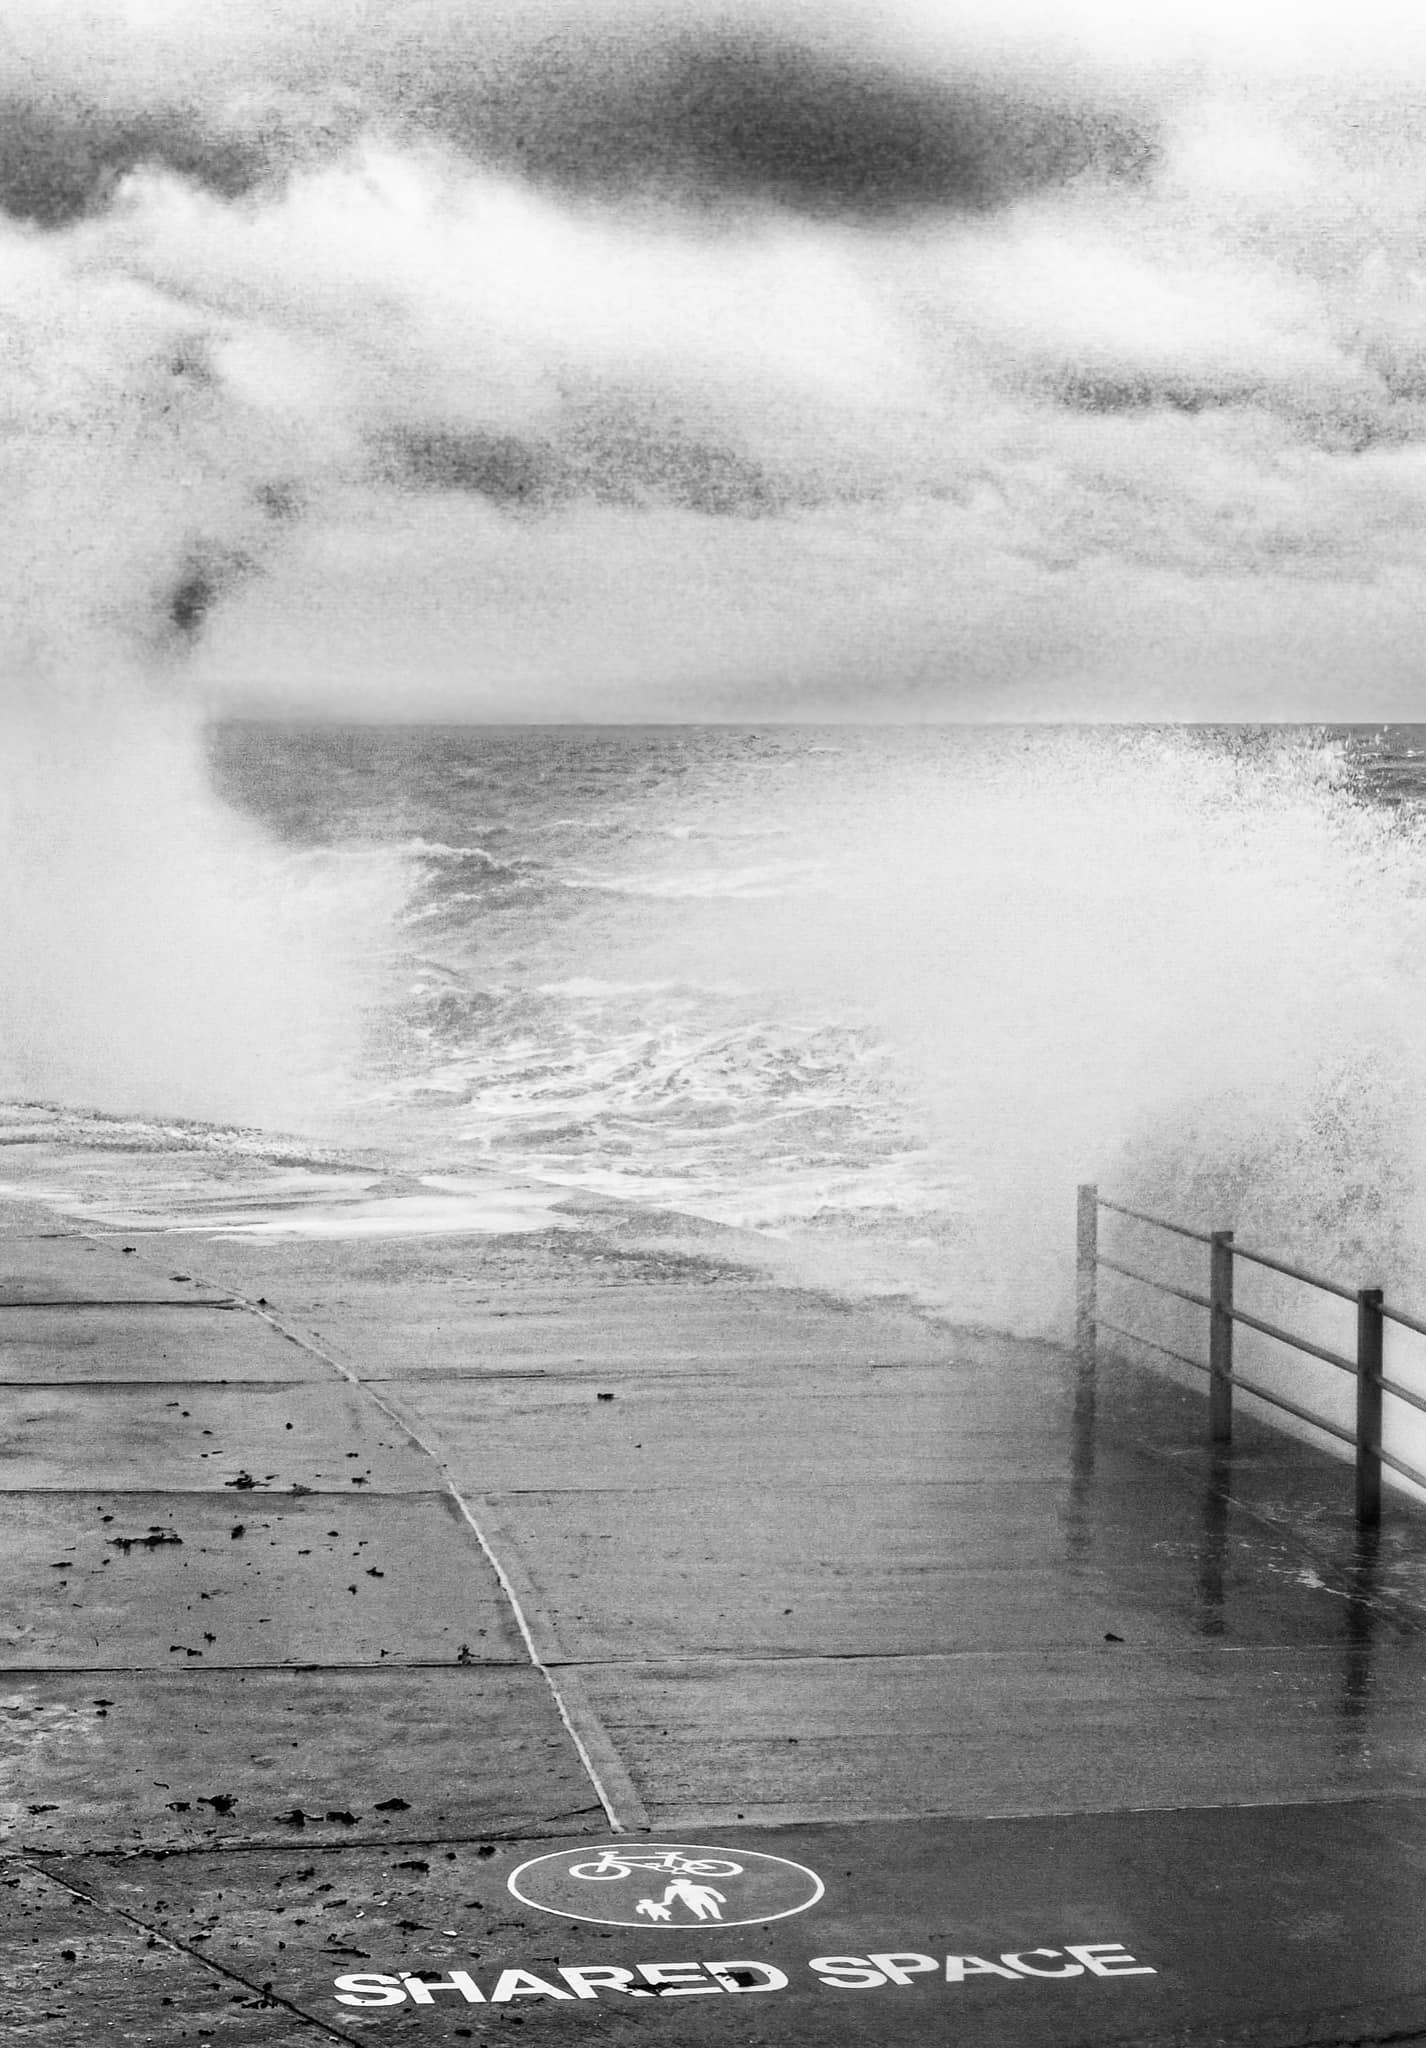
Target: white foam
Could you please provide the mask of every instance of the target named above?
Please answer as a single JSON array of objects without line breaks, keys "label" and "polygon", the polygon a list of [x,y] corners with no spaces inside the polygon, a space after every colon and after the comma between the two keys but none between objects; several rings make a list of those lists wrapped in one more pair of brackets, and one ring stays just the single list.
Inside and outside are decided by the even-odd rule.
[{"label": "white foam", "polygon": [[[329,1202],[253,1212],[229,1218],[212,1234],[225,1238],[341,1238],[452,1235],[505,1235],[568,1226],[570,1220],[551,1213],[568,1192],[559,1186],[541,1189],[500,1185],[457,1195],[423,1194]],[[170,1228],[212,1230],[212,1223],[171,1223]]]}]

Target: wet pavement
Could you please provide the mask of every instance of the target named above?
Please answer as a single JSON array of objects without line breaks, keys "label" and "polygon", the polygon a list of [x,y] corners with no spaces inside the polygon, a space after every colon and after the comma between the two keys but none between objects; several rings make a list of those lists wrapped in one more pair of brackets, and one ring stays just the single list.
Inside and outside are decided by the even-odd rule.
[{"label": "wet pavement", "polygon": [[26,2042],[75,2044],[488,2038],[841,2043],[1308,2045],[1426,2038],[1426,1515],[1393,1497],[1379,1541],[1358,1543],[1344,1467],[1243,1417],[1231,1458],[1209,1455],[1201,1397],[1108,1358],[1092,1376],[1059,1349],[939,1327],[900,1305],[854,1305],[778,1283],[743,1238],[584,1199],[486,1205],[497,1227],[410,1238],[225,1230],[221,1212],[186,1236],[28,1200],[0,1208],[0,1946],[7,1959],[0,2013]]}]

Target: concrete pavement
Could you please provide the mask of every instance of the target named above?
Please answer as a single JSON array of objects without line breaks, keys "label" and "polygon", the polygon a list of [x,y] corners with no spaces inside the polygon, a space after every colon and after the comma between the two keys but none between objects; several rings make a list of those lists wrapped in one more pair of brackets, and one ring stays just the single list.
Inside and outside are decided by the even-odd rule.
[{"label": "concrete pavement", "polygon": [[645,2032],[668,2041],[1090,2043],[1321,2043],[1426,2037],[1426,1649],[1422,1515],[1394,1501],[1379,1544],[1357,1544],[1344,1468],[1245,1420],[1230,1462],[1208,1457],[1199,1398],[1108,1360],[1091,1382],[1066,1354],[779,1285],[739,1236],[581,1198],[530,1212],[522,1229],[415,1236],[236,1234],[219,1213],[185,1236],[31,1199],[0,1212],[0,1768],[2,2012],[34,2043],[478,2039],[514,2025],[531,2041]]}]

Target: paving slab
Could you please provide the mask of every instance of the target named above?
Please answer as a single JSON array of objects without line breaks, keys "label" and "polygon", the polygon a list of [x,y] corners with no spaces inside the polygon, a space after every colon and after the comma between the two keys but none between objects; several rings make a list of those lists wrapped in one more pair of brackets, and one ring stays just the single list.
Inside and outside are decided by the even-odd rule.
[{"label": "paving slab", "polygon": [[[718,1919],[698,1921],[680,1900],[666,1926],[637,1916],[638,1894],[659,1895],[664,1877],[633,1865],[624,1877],[565,1885],[589,1896],[590,1919],[566,1918],[516,1897],[509,1883],[535,1857],[554,1854],[556,1838],[336,1851],[293,1857],[197,1853],[169,1859],[64,1859],[60,1874],[169,1937],[202,1943],[207,1955],[363,2041],[489,2037],[517,2021],[524,2041],[750,2042],[820,2048],[962,2040],[987,2048],[1096,2048],[1107,2042],[1277,2048],[1408,2038],[1426,2026],[1426,1984],[1418,1889],[1426,1864],[1426,1804],[1375,1800],[1348,1806],[788,1828],[728,1828],[690,1844],[736,1871],[713,1881]],[[757,1856],[813,1875],[791,1897],[813,1901],[785,1917],[741,1924],[739,1893]],[[559,1843],[586,1870],[607,1850],[657,1859],[670,1837],[623,1843],[603,1837]],[[1358,1926],[1350,1901],[1366,1891],[1378,1909]]]},{"label": "paving slab", "polygon": [[696,1485],[511,1493],[481,1502],[480,1515],[524,1561],[549,1629],[550,1655],[589,1660],[709,1655],[878,1656],[1122,1644],[1138,1649],[1190,1645],[1207,1637],[1226,1646],[1352,1643],[1370,1626],[1382,1639],[1400,1635],[1417,1644],[1426,1673],[1426,1638],[1420,1626],[1344,1597],[1290,1542],[1274,1538],[1228,1504],[1205,1522],[1189,1496],[1164,1487],[1161,1478],[1125,1479],[1086,1495],[1071,1482],[1021,1479],[945,1484],[849,1484],[832,1461],[821,1485],[756,1473],[745,1487]]},{"label": "paving slab", "polygon": [[738,1307],[722,1312],[715,1303],[695,1315],[655,1303],[627,1316],[610,1316],[602,1299],[584,1296],[566,1302],[563,1314],[537,1317],[432,1310],[426,1314],[413,1294],[389,1290],[370,1301],[318,1301],[292,1309],[293,1324],[334,1350],[364,1378],[412,1380],[426,1373],[590,1372],[659,1373],[673,1369],[726,1379],[786,1372],[811,1378],[843,1367],[902,1366],[928,1357],[924,1333],[913,1339],[899,1330],[859,1331],[839,1316],[806,1319],[796,1308],[754,1313]]},{"label": "paving slab", "polygon": [[295,1486],[346,1494],[354,1485],[375,1492],[430,1491],[435,1470],[399,1427],[357,1389],[340,1381],[325,1385],[280,1383],[235,1388],[209,1383],[139,1385],[31,1385],[0,1388],[0,1491],[106,1489],[248,1492],[289,1490]]},{"label": "paving slab", "polygon": [[175,1849],[219,1842],[257,1842],[289,1849],[346,1837],[401,1839],[537,1833],[603,1823],[604,1817],[539,1671],[452,1663],[449,1667],[359,1671],[247,1670],[11,1674],[0,1676],[0,1825],[13,1850]]},{"label": "paving slab", "polygon": [[[371,1302],[390,1286],[411,1288],[433,1313],[449,1302],[494,1310],[558,1313],[561,1295],[570,1287],[601,1296],[610,1306],[663,1299],[691,1314],[702,1302],[790,1295],[742,1256],[737,1233],[726,1233],[695,1255],[622,1248],[603,1232],[562,1229],[543,1232],[394,1236],[356,1240],[298,1236],[258,1239],[210,1233],[154,1239],[145,1260],[160,1268],[173,1242],[188,1242],[193,1270],[207,1282],[242,1291],[272,1281],[274,1294],[295,1307],[307,1302]],[[827,1297],[807,1296],[808,1305],[827,1311]]]},{"label": "paving slab", "polygon": [[[23,1199],[13,1193],[13,1182],[8,1190],[0,1199],[3,1203],[4,1226],[7,1236],[19,1238],[75,1237],[82,1234],[79,1225],[64,1215],[48,1201]],[[0,1107],[0,1126],[3,1126],[4,1111]],[[5,1140],[6,1152],[9,1153],[9,1141]]]},{"label": "paving slab", "polygon": [[1214,1500],[1230,1494],[1263,1528],[1304,1546],[1310,1565],[1332,1577],[1341,1588],[1364,1588],[1376,1604],[1394,1603],[1403,1611],[1426,1617],[1426,1521],[1418,1505],[1389,1485],[1381,1526],[1363,1531],[1355,1522],[1352,1465],[1334,1449],[1291,1437],[1239,1406],[1227,1451],[1208,1442],[1204,1395],[1111,1354],[1100,1358],[1097,1375],[1104,1432],[1119,1443],[1137,1443],[1163,1472],[1165,1485],[1199,1500],[1206,1515]]},{"label": "paving slab", "polygon": [[477,1662],[526,1664],[527,1656],[509,1606],[472,1531],[449,1495],[297,1498],[256,1491],[246,1496],[119,1494],[0,1494],[0,1553],[7,1562],[0,1594],[0,1669],[174,1669],[195,1658],[219,1665],[449,1663],[462,1649]]},{"label": "paving slab", "polygon": [[120,1247],[78,1235],[22,1236],[6,1231],[0,1241],[0,1305],[64,1302],[166,1301],[180,1304],[220,1297],[228,1290],[206,1286],[176,1265],[166,1272],[127,1258]]},{"label": "paving slab", "polygon": [[499,1368],[513,1361],[565,1368],[623,1360],[631,1368],[676,1360],[724,1371],[754,1363],[765,1371],[784,1363],[805,1369],[884,1362],[943,1361],[957,1349],[957,1339],[909,1310],[845,1302],[774,1285],[756,1271],[707,1258],[670,1260],[611,1252],[583,1234],[561,1232],[533,1238],[428,1240],[402,1244],[322,1242],[256,1244],[208,1240],[192,1248],[193,1266],[215,1285],[278,1302],[300,1328],[344,1347],[344,1354],[363,1372]]},{"label": "paving slab", "polygon": [[339,1377],[334,1368],[254,1314],[235,1309],[186,1305],[179,1309],[132,1304],[118,1309],[87,1304],[48,1309],[0,1308],[0,1385],[197,1380],[226,1381],[333,1381]]},{"label": "paving slab", "polygon": [[154,1937],[117,1912],[80,1897],[45,1870],[0,1858],[0,1950],[7,1963],[0,1981],[0,2029],[33,2048],[174,2048],[200,2040],[242,2048],[310,2048],[320,2036],[302,2016],[202,1959],[201,1950],[189,1951]]},{"label": "paving slab", "polygon": [[994,1815],[1303,1801],[1426,1792],[1426,1679],[1420,1654],[1397,1645],[1140,1651],[1106,1643],[1095,1650],[1048,1650],[945,1657],[672,1661],[585,1666],[581,1681],[656,1826],[937,1813]]},{"label": "paving slab", "polygon": [[[1070,1393],[1041,1386],[1018,1427],[1008,1423],[1009,1396],[998,1387],[993,1401],[980,1383],[948,1368],[803,1372],[749,1385],[733,1373],[692,1382],[686,1370],[624,1375],[616,1365],[603,1373],[542,1378],[425,1375],[383,1383],[383,1399],[420,1434],[441,1440],[460,1483],[481,1492],[542,1489],[557,1472],[562,1489],[630,1487],[645,1490],[720,1482],[807,1485],[854,1471],[861,1486],[966,1480],[991,1472],[1016,1480],[1069,1478],[1081,1459],[1070,1424]],[[1132,1446],[1105,1446],[1098,1452],[1101,1477],[1163,1477],[1148,1453]]]},{"label": "paving slab", "polygon": [[553,1319],[539,1330],[488,1328],[477,1322],[430,1322],[399,1318],[399,1305],[392,1303],[392,1315],[313,1310],[300,1327],[368,1382],[412,1384],[427,1376],[596,1378],[677,1373],[683,1380],[708,1379],[744,1385],[752,1375],[765,1381],[780,1373],[812,1380],[842,1368],[899,1367],[909,1362],[898,1344],[842,1346],[797,1329],[795,1317],[784,1329],[729,1327],[720,1343],[713,1319],[696,1330],[657,1315],[631,1323],[627,1331],[602,1327],[596,1304],[573,1304],[561,1328]]}]

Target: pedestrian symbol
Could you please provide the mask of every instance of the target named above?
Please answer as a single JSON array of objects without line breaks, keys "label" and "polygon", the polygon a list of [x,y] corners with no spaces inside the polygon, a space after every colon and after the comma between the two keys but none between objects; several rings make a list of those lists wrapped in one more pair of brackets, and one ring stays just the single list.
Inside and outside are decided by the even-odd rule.
[{"label": "pedestrian symbol", "polygon": [[725,1895],[709,1886],[697,1884],[686,1878],[677,1878],[668,1885],[659,1901],[649,1898],[639,1900],[634,1910],[652,1920],[669,1921],[673,1918],[672,1907],[676,1902],[686,1906],[694,1919],[718,1921],[722,1918],[720,1908],[725,1902]]},{"label": "pedestrian symbol", "polygon": [[625,1840],[619,1843],[586,1845],[534,1858],[519,1867],[508,1880],[510,1892],[528,1906],[592,1924],[686,1928],[696,1925],[746,1926],[783,1918],[806,1910],[823,1896],[823,1884],[815,1872],[790,1860],[752,1850]]}]

